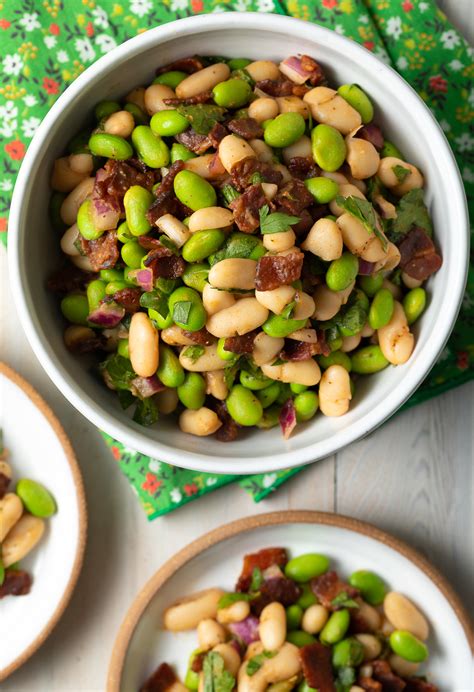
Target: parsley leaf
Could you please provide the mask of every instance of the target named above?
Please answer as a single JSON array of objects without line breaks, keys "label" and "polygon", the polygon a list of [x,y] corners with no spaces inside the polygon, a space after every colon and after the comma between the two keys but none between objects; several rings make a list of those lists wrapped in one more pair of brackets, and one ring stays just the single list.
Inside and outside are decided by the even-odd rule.
[{"label": "parsley leaf", "polygon": [[258,251],[260,248],[264,249],[260,239],[255,236],[239,232],[233,232],[227,239],[224,245],[220,250],[209,257],[208,259],[211,266],[222,260],[230,258],[259,259],[253,256],[254,251]]},{"label": "parsley leaf", "polygon": [[226,608],[235,603],[241,601],[251,602],[256,596],[255,594],[252,594],[240,592],[236,592],[234,593],[229,593],[225,594],[219,599],[218,604],[218,609]]},{"label": "parsley leaf", "polygon": [[120,404],[121,408],[124,410],[128,409],[136,400],[136,397],[129,391],[124,389],[122,390],[117,390],[116,394]]},{"label": "parsley leaf", "polygon": [[269,213],[269,209],[268,205],[264,205],[259,211],[261,234],[269,234],[276,233],[288,230],[289,226],[297,224],[300,220],[300,217],[293,216],[280,212]]},{"label": "parsley leaf", "polygon": [[195,132],[202,135],[207,135],[210,131],[216,122],[220,122],[224,120],[226,112],[224,108],[211,104],[197,104],[188,106],[180,105],[175,108],[179,113],[187,118]]},{"label": "parsley leaf", "polygon": [[144,426],[148,427],[157,422],[159,415],[157,407],[152,397],[147,397],[147,398],[138,400],[133,419],[136,422]]},{"label": "parsley leaf", "polygon": [[388,242],[381,229],[381,222],[377,213],[371,203],[367,200],[352,196],[345,198],[341,196],[336,196],[336,204],[359,221],[360,221],[369,234],[375,234],[380,241],[385,252],[387,249]]},{"label": "parsley leaf", "polygon": [[331,601],[331,605],[336,607],[353,608],[358,608],[359,606],[357,602],[353,599],[349,597],[346,591],[342,591]]},{"label": "parsley leaf", "polygon": [[192,301],[179,301],[174,304],[173,309],[173,321],[180,326],[183,325],[185,329],[188,324],[189,315],[192,308]]},{"label": "parsley leaf", "polygon": [[233,78],[237,78],[241,79],[249,84],[252,88],[255,86],[255,82],[251,76],[244,67],[243,69],[239,69],[231,71],[231,77]]},{"label": "parsley leaf", "polygon": [[424,230],[428,236],[432,237],[432,222],[426,205],[423,198],[423,190],[419,189],[415,189],[410,191],[401,198],[397,210],[397,218],[393,219],[390,225],[388,236],[392,242],[396,242],[414,226],[416,226]]},{"label": "parsley leaf", "polygon": [[204,346],[200,345],[195,345],[191,346],[188,346],[184,351],[182,355],[192,360],[193,364],[202,356],[205,351]]},{"label": "parsley leaf", "polygon": [[178,247],[176,245],[169,237],[164,234],[162,235],[161,235],[159,239],[161,244],[162,245],[172,252],[174,255],[179,256],[180,252]]},{"label": "parsley leaf", "polygon": [[233,201],[239,197],[240,197],[240,193],[230,184],[225,184],[221,189],[221,193],[227,206]]},{"label": "parsley leaf", "polygon": [[267,659],[273,658],[278,652],[267,651],[263,651],[262,653],[251,658],[248,662],[246,667],[246,671],[247,675],[252,676],[260,669]]},{"label": "parsley leaf", "polygon": [[236,360],[232,362],[224,368],[224,379],[227,386],[230,391],[235,381],[241,362],[241,358],[236,355]]},{"label": "parsley leaf", "polygon": [[113,354],[100,364],[100,369],[105,380],[110,382],[116,390],[129,390],[132,380],[136,378],[137,376],[133,369],[129,360],[117,354]]},{"label": "parsley leaf", "polygon": [[279,315],[285,319],[291,319],[293,316],[296,305],[297,300],[293,300],[287,305],[285,307]]},{"label": "parsley leaf", "polygon": [[249,589],[250,592],[255,592],[259,591],[263,581],[263,574],[260,568],[255,567],[252,573],[252,580]]},{"label": "parsley leaf", "polygon": [[394,166],[393,165],[392,170],[396,177],[399,183],[403,183],[407,176],[411,173],[410,169],[404,167],[398,164]]},{"label": "parsley leaf", "polygon": [[224,660],[219,653],[210,651],[205,658],[203,663],[204,685],[204,692],[231,692],[235,685],[235,679],[225,668]]},{"label": "parsley leaf", "polygon": [[169,313],[168,301],[167,297],[163,296],[158,290],[152,290],[154,291],[142,293],[140,297],[140,306],[149,309],[150,308],[158,312],[165,320]]},{"label": "parsley leaf", "polygon": [[252,184],[256,184],[264,182],[264,178],[260,172],[256,170],[252,175],[249,182]]}]

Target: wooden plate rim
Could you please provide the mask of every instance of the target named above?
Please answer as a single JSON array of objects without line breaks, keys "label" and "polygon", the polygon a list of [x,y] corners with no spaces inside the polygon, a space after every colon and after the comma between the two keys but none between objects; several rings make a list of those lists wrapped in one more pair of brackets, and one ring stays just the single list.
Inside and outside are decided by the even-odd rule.
[{"label": "wooden plate rim", "polygon": [[474,652],[474,630],[468,614],[457,595],[445,577],[420,554],[404,542],[366,522],[343,515],[307,510],[291,510],[254,515],[233,521],[209,532],[190,543],[168,560],[149,580],[138,594],[129,609],[121,625],[115,641],[109,667],[107,682],[107,692],[119,692],[125,658],[131,638],[146,608],[156,593],[174,574],[180,568],[203,551],[229,538],[256,528],[282,524],[301,523],[312,523],[333,526],[354,531],[379,541],[397,551],[421,569],[443,594],[453,609],[464,631],[471,650]]},{"label": "wooden plate rim", "polygon": [[25,651],[6,667],[0,670],[0,682],[4,680],[26,662],[39,648],[43,644],[59,621],[71,597],[77,582],[82,566],[86,542],[87,530],[87,508],[83,481],[75,453],[63,427],[49,406],[32,385],[4,362],[0,361],[0,373],[19,387],[43,415],[53,430],[63,449],[70,467],[76,492],[79,516],[79,539],[72,571],[65,590],[54,612],[43,629]]}]

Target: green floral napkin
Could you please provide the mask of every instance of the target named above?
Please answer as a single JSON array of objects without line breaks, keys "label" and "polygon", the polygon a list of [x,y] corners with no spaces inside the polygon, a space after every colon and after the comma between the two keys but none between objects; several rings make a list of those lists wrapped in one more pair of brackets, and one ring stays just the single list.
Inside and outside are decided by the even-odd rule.
[{"label": "green floral napkin", "polygon": [[[473,51],[431,0],[249,0],[68,0],[8,0],[0,5],[0,128],[0,239],[7,244],[7,214],[15,178],[29,142],[44,115],[60,93],[89,65],[102,55],[129,38],[152,27],[180,18],[208,12],[249,11],[286,14],[330,28],[359,42],[383,61],[393,66],[414,87],[436,115],[456,155],[468,195],[473,219],[474,167],[474,136],[468,131],[474,117]],[[131,450],[104,434],[104,439],[133,487],[150,520],[166,513],[206,493],[236,480],[258,502],[301,469],[245,477],[216,475],[189,471],[174,467]],[[405,406],[411,406],[467,381],[474,376],[474,269],[471,265],[466,295],[458,321],[446,349],[426,380]]]}]

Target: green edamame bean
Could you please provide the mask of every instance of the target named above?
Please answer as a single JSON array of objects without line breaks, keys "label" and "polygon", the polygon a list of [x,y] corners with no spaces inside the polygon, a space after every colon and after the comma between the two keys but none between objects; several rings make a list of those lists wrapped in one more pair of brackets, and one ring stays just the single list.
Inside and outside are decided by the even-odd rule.
[{"label": "green edamame bean", "polygon": [[195,233],[187,240],[182,249],[182,256],[185,261],[190,263],[199,262],[218,250],[225,241],[225,233],[220,229],[207,229]]},{"label": "green edamame bean", "polygon": [[299,394],[294,397],[294,405],[298,422],[304,422],[310,420],[316,413],[319,407],[319,398],[315,391],[306,391]]},{"label": "green edamame bean", "polygon": [[158,311],[150,308],[148,310],[148,315],[151,320],[155,322],[158,329],[165,329],[173,325],[173,317],[169,310],[166,316],[161,315]]},{"label": "green edamame bean", "polygon": [[309,388],[305,385],[301,385],[296,383],[290,383],[290,388],[291,392],[295,394],[299,394],[307,390]]},{"label": "green edamame bean", "polygon": [[225,349],[224,347],[226,339],[224,338],[219,338],[217,345],[217,353],[219,357],[223,360],[227,361],[231,361],[237,358],[237,354],[234,353]]},{"label": "green edamame bean", "polygon": [[296,630],[300,627],[303,614],[303,609],[296,604],[286,607],[286,613],[287,631]]},{"label": "green edamame bean", "polygon": [[87,286],[86,292],[89,308],[89,312],[91,312],[97,308],[102,300],[105,298],[106,292],[106,283],[99,279],[90,282]]},{"label": "green edamame bean", "polygon": [[190,126],[190,122],[186,117],[182,115],[176,110],[163,110],[154,114],[150,122],[150,127],[155,134],[161,136],[174,136],[183,132]]},{"label": "green edamame bean", "polygon": [[226,405],[230,416],[239,424],[243,426],[252,426],[257,424],[263,416],[263,410],[260,402],[254,394],[248,389],[237,383],[232,389],[226,400]]},{"label": "green edamame bean", "polygon": [[275,406],[271,406],[264,410],[263,413],[262,418],[257,422],[256,426],[260,429],[269,429],[278,425],[279,423],[280,406],[276,405]]},{"label": "green edamame bean", "polygon": [[174,90],[179,85],[181,81],[188,77],[188,74],[184,72],[176,70],[172,70],[164,73],[158,76],[153,80],[152,84],[162,84],[168,86]]},{"label": "green edamame bean", "polygon": [[56,502],[50,492],[41,484],[33,480],[24,478],[17,483],[16,489],[16,493],[23,503],[27,511],[34,516],[42,518],[47,518],[53,515],[57,510]]},{"label": "green edamame bean", "polygon": [[318,124],[312,131],[311,136],[313,157],[316,163],[324,170],[330,172],[336,171],[344,162],[346,155],[346,144],[340,132],[331,126],[323,124]]},{"label": "green edamame bean", "polygon": [[338,335],[328,340],[327,342],[331,352],[338,351],[341,347],[343,343],[343,339],[342,337]]},{"label": "green edamame bean", "polygon": [[365,276],[361,276],[357,279],[361,288],[368,297],[373,297],[380,289],[382,287],[384,278],[382,274],[377,274],[373,275]]},{"label": "green edamame bean", "polygon": [[102,133],[94,133],[90,138],[88,144],[90,151],[93,155],[118,160],[125,160],[129,158],[133,155],[133,149],[127,140],[117,135]]},{"label": "green edamame bean", "polygon": [[228,66],[231,71],[244,69],[249,63],[250,65],[251,60],[244,58],[234,58],[227,61]]},{"label": "green edamame bean", "polygon": [[267,145],[277,148],[283,148],[291,145],[301,138],[305,131],[306,125],[305,120],[301,114],[294,112],[290,112],[280,114],[268,124],[264,131],[264,139]]},{"label": "green edamame bean", "polygon": [[124,358],[129,359],[130,357],[129,344],[129,340],[127,339],[119,339],[117,347],[117,350],[118,354]]},{"label": "green edamame bean", "polygon": [[99,271],[99,276],[104,282],[108,283],[112,281],[120,281],[124,280],[124,273],[122,270],[112,269],[104,269]]},{"label": "green edamame bean", "polygon": [[142,259],[146,256],[147,252],[144,248],[140,246],[138,242],[134,240],[128,241],[122,246],[121,251],[121,255],[122,259],[127,266],[132,269],[136,269],[140,268]]},{"label": "green edamame bean", "polygon": [[269,336],[282,338],[287,336],[293,332],[304,327],[307,320],[286,319],[280,315],[272,314],[262,326],[263,331]]},{"label": "green edamame bean", "polygon": [[428,650],[425,644],[412,634],[410,632],[402,630],[396,630],[391,633],[389,640],[391,649],[398,655],[405,660],[416,663],[425,661],[428,657]]},{"label": "green edamame bean", "polygon": [[354,636],[340,641],[333,646],[332,657],[332,664],[335,668],[348,667],[355,667],[360,665],[364,658],[364,647]]},{"label": "green edamame bean", "polygon": [[120,291],[128,287],[128,286],[127,282],[123,281],[112,281],[108,283],[107,284],[105,288],[106,295],[112,295],[116,293],[118,291]]},{"label": "green edamame bean", "polygon": [[188,149],[183,145],[176,142],[172,144],[170,157],[171,159],[171,164],[179,160],[186,161],[197,157],[198,156]]},{"label": "green edamame bean", "polygon": [[60,212],[62,204],[66,196],[64,193],[56,191],[52,193],[50,198],[48,211],[51,222],[54,230],[58,232],[64,232],[67,228],[67,224],[62,220]]},{"label": "green edamame bean", "polygon": [[403,306],[405,314],[407,318],[408,325],[413,324],[418,319],[425,309],[426,303],[426,291],[421,287],[416,287],[418,288],[411,289],[405,296],[403,300]]},{"label": "green edamame bean", "polygon": [[396,145],[386,139],[380,153],[381,158],[389,157],[393,157],[398,158],[402,160],[406,160],[403,155]]},{"label": "green edamame bean", "polygon": [[215,103],[219,106],[227,108],[238,108],[243,106],[248,103],[252,92],[250,85],[242,79],[236,78],[232,78],[218,84],[213,88],[212,93]]},{"label": "green edamame bean", "polygon": [[149,120],[148,115],[136,104],[132,103],[128,103],[124,106],[124,110],[125,110],[131,113],[134,119],[135,125],[144,125],[148,124]]},{"label": "green edamame bean", "polygon": [[210,268],[208,264],[188,264],[181,278],[186,285],[202,293],[206,284]]},{"label": "green edamame bean", "polygon": [[332,261],[326,273],[326,283],[329,289],[336,292],[346,289],[355,279],[358,273],[359,265],[357,257],[348,252],[344,252],[338,259]]},{"label": "green edamame bean", "polygon": [[378,329],[383,327],[388,324],[392,316],[394,308],[394,299],[392,294],[387,288],[381,288],[375,295],[373,299],[369,310],[368,319],[369,325],[374,329]]},{"label": "green edamame bean", "polygon": [[374,114],[373,106],[367,94],[356,84],[348,84],[340,86],[337,90],[340,96],[350,104],[361,116],[363,124],[367,124],[372,121]]},{"label": "green edamame bean", "polygon": [[251,373],[243,369],[240,373],[240,383],[245,387],[250,390],[257,391],[262,390],[271,385],[273,382],[272,380],[261,373],[262,372]]},{"label": "green edamame bean", "polygon": [[5,576],[5,569],[1,555],[0,556],[0,586],[2,586],[4,582]]},{"label": "green edamame bean", "polygon": [[341,366],[345,368],[350,373],[352,369],[352,365],[351,358],[345,352],[338,350],[332,352],[327,356],[322,355],[318,358],[318,362],[321,368],[325,370],[331,366],[336,364]]},{"label": "green edamame bean", "polygon": [[194,660],[198,655],[202,653],[202,650],[196,648],[191,654],[189,659],[188,666],[185,678],[185,685],[188,689],[193,691],[197,691],[199,687],[199,674],[193,670],[193,664]]},{"label": "green edamame bean", "polygon": [[93,221],[92,210],[92,200],[86,199],[79,208],[77,216],[77,224],[80,234],[87,240],[95,240],[103,235],[104,231],[96,228]]},{"label": "green edamame bean", "polygon": [[124,221],[117,227],[117,237],[120,242],[124,243],[134,238],[131,233],[126,221]]},{"label": "green edamame bean", "polygon": [[335,644],[341,640],[346,633],[350,623],[350,613],[346,608],[333,613],[329,618],[321,632],[320,635],[321,642],[327,645]]},{"label": "green edamame bean", "polygon": [[152,194],[145,188],[138,185],[133,185],[126,191],[123,202],[125,209],[126,220],[128,228],[134,237],[144,235],[150,230],[151,225],[146,216],[148,210],[154,199]]},{"label": "green edamame bean", "polygon": [[387,590],[384,582],[378,575],[373,572],[366,570],[360,570],[351,574],[349,578],[349,584],[359,590],[364,600],[374,606],[380,605],[384,600]]},{"label": "green edamame bean", "polygon": [[303,583],[321,575],[328,570],[330,562],[326,556],[314,553],[309,553],[295,557],[288,562],[285,568],[285,575],[289,578],[299,583]]},{"label": "green edamame bean", "polygon": [[170,153],[168,147],[158,134],[157,136],[149,126],[143,125],[136,126],[132,133],[131,138],[134,146],[140,159],[147,165],[152,168],[159,168],[168,165],[170,160]]},{"label": "green edamame bean", "polygon": [[89,153],[88,142],[90,137],[92,133],[90,129],[80,131],[78,134],[77,134],[69,141],[67,149],[69,153],[75,154],[84,153]]},{"label": "green edamame bean", "polygon": [[166,295],[170,295],[180,284],[180,279],[169,279],[161,277],[155,280],[155,287],[160,291]]},{"label": "green edamame bean", "polygon": [[369,345],[356,350],[351,357],[353,372],[357,374],[372,374],[378,372],[387,367],[389,363],[381,351],[380,346],[376,345]]},{"label": "green edamame bean", "polygon": [[265,409],[274,404],[278,397],[280,393],[280,387],[279,383],[275,381],[271,384],[263,389],[257,392],[256,396],[259,400],[261,404],[263,409]]},{"label": "green edamame bean", "polygon": [[164,385],[171,388],[175,388],[181,386],[185,380],[185,372],[175,352],[168,346],[160,342],[159,349],[159,363],[157,371],[157,376]]},{"label": "green edamame bean", "polygon": [[170,296],[168,302],[170,311],[173,316],[173,321],[183,329],[190,331],[197,331],[205,325],[207,317],[201,298],[198,292],[193,289],[186,286],[183,286],[176,289]]},{"label": "green edamame bean", "polygon": [[89,313],[89,305],[87,297],[81,294],[69,294],[62,299],[60,306],[63,315],[69,323],[80,325],[87,325],[87,320]]},{"label": "green edamame bean", "polygon": [[288,383],[281,383],[280,381],[280,392],[277,399],[277,403],[281,406],[286,403],[289,398],[291,398],[291,391],[290,387]]},{"label": "green edamame bean", "polygon": [[338,195],[339,189],[339,185],[334,181],[328,178],[322,177],[313,177],[305,180],[305,185],[308,190],[313,196],[318,204],[326,204],[332,201]]},{"label": "green edamame bean", "polygon": [[121,110],[121,106],[117,101],[102,101],[97,104],[94,110],[94,114],[97,120],[100,121],[105,118],[118,111]]},{"label": "green edamame bean", "polygon": [[318,600],[311,588],[310,584],[306,583],[307,584],[300,584],[300,588],[302,589],[302,593],[297,601],[297,605],[298,605],[305,610],[314,604],[318,603]]},{"label": "green edamame bean", "polygon": [[297,692],[317,692],[319,691],[315,688],[310,687],[307,682],[304,680],[298,685],[297,690]]},{"label": "green edamame bean", "polygon": [[179,399],[184,406],[189,409],[196,410],[203,406],[206,396],[206,383],[203,377],[198,373],[191,372],[187,373],[183,383],[177,388],[177,392]]},{"label": "green edamame bean", "polygon": [[315,643],[317,641],[315,637],[301,630],[294,630],[287,633],[286,641],[300,648],[307,645]]},{"label": "green edamame bean", "polygon": [[206,207],[215,206],[217,200],[216,193],[212,185],[197,174],[191,171],[183,170],[176,175],[173,183],[176,196],[180,201],[194,211]]}]

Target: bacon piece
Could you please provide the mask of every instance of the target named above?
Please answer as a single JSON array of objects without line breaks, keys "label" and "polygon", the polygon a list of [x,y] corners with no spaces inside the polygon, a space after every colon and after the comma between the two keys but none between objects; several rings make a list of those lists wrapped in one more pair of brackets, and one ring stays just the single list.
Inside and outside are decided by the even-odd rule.
[{"label": "bacon piece", "polygon": [[253,571],[257,568],[263,571],[274,565],[284,567],[288,561],[288,555],[286,549],[277,547],[262,549],[256,553],[244,555],[242,570],[236,586],[236,591],[243,592],[247,592],[251,582]]},{"label": "bacon piece", "polygon": [[382,692],[382,687],[381,683],[376,681],[372,678],[364,677],[360,677],[358,681],[358,685],[363,688],[367,692]]},{"label": "bacon piece", "polygon": [[381,683],[383,692],[402,692],[406,687],[406,682],[400,677],[393,673],[388,662],[384,660],[375,660],[370,663],[373,669],[372,676],[376,681]]},{"label": "bacon piece", "polygon": [[438,271],[442,264],[442,258],[437,252],[434,243],[424,230],[418,227],[414,227],[404,238],[398,246],[401,256],[400,262],[399,266],[410,276],[415,279],[423,281],[427,279],[430,275]]},{"label": "bacon piece", "polygon": [[214,409],[222,423],[222,425],[218,430],[216,434],[216,439],[223,442],[233,441],[237,438],[239,430],[239,426],[229,415],[225,401],[215,399],[211,401],[211,407]]},{"label": "bacon piece", "polygon": [[136,238],[141,246],[148,251],[152,251],[154,253],[154,257],[169,256],[173,254],[171,250],[162,244],[159,239],[148,235],[143,235]]},{"label": "bacon piece", "polygon": [[205,91],[191,97],[185,98],[171,98],[163,99],[164,103],[167,105],[175,106],[180,105],[194,105],[206,102],[212,98],[212,91]]},{"label": "bacon piece", "polygon": [[251,601],[251,610],[255,615],[259,616],[262,611],[268,604],[276,601],[281,603],[285,607],[292,605],[297,601],[301,594],[301,590],[293,580],[285,578],[282,573],[281,576],[266,578],[259,589],[259,597]]},{"label": "bacon piece", "polygon": [[406,685],[405,692],[438,692],[438,687],[431,683],[421,678],[417,677],[412,677],[410,678],[405,678]]},{"label": "bacon piece", "polygon": [[113,293],[112,299],[124,308],[127,313],[132,314],[136,312],[140,309],[140,297],[142,292],[140,288],[127,287]]},{"label": "bacon piece", "polygon": [[94,332],[91,335],[75,340],[67,346],[70,351],[76,354],[81,355],[98,351],[106,350],[107,338],[101,333]]},{"label": "bacon piece", "polygon": [[326,78],[323,70],[319,63],[317,63],[314,59],[307,55],[302,55],[300,61],[301,66],[304,71],[311,73],[308,80],[313,87],[321,84],[325,82]]},{"label": "bacon piece", "polygon": [[254,119],[249,117],[250,118],[241,118],[232,120],[226,124],[230,131],[246,140],[261,138],[263,135],[263,129],[259,123]]},{"label": "bacon piece", "polygon": [[204,326],[203,328],[197,331],[191,331],[183,330],[185,336],[192,340],[194,343],[208,346],[216,342],[217,338],[210,334]]},{"label": "bacon piece", "polygon": [[261,184],[255,184],[246,189],[246,191],[237,198],[231,202],[229,206],[234,212],[234,220],[241,232],[248,233],[252,233],[260,226],[260,221],[259,210],[266,205],[268,205],[268,201],[265,195]]},{"label": "bacon piece", "polygon": [[81,236],[80,240],[82,249],[89,259],[92,267],[95,272],[104,269],[112,269],[119,259],[119,252],[116,231],[110,231],[106,232],[96,240],[87,241]]},{"label": "bacon piece", "polygon": [[189,56],[184,58],[178,59],[164,66],[157,68],[156,75],[160,75],[169,71],[182,71],[191,74],[204,68],[204,61],[198,56]]},{"label": "bacon piece", "polygon": [[240,354],[246,354],[251,353],[253,349],[253,345],[255,338],[257,334],[257,329],[240,336],[230,337],[226,338],[224,344],[224,350],[235,353]]},{"label": "bacon piece", "polygon": [[264,182],[273,183],[279,185],[283,178],[282,174],[278,171],[270,164],[265,162],[259,161],[255,158],[247,158],[236,163],[232,168],[231,172],[232,184],[242,193],[248,186],[252,184],[252,177],[256,172],[260,173],[263,178]]},{"label": "bacon piece", "polygon": [[177,173],[184,169],[184,161],[176,161],[169,167],[168,172],[158,188],[155,201],[151,205],[147,213],[147,219],[153,226],[157,219],[168,213],[175,214],[178,206],[178,201],[174,194],[173,183]]},{"label": "bacon piece", "polygon": [[0,473],[0,500],[4,497],[10,484],[11,480],[8,476],[2,473]]},{"label": "bacon piece", "polygon": [[303,253],[295,253],[297,252],[286,255],[268,255],[261,257],[258,261],[257,265],[255,285],[257,290],[262,291],[272,290],[282,285],[288,285],[300,278],[304,257]]},{"label": "bacon piece", "polygon": [[336,692],[333,675],[331,661],[331,649],[318,642],[304,646],[300,649],[299,654],[305,681],[310,688],[316,689],[320,692]]},{"label": "bacon piece", "polygon": [[299,222],[291,226],[292,229],[298,238],[306,235],[309,231],[313,225],[315,221],[312,216],[310,210],[304,209],[299,213],[300,220]]},{"label": "bacon piece", "polygon": [[8,595],[17,596],[27,595],[30,591],[32,583],[32,578],[26,571],[22,570],[6,569],[4,581],[0,588],[0,600]]},{"label": "bacon piece", "polygon": [[205,153],[212,145],[210,138],[206,135],[199,134],[191,128],[181,133],[176,136],[176,140],[198,155]]},{"label": "bacon piece", "polygon": [[302,211],[314,203],[313,195],[307,189],[303,181],[297,179],[293,179],[283,185],[273,200],[277,207],[281,207],[282,211],[291,215],[299,216]]},{"label": "bacon piece", "polygon": [[305,180],[305,179],[319,176],[321,171],[311,156],[295,156],[297,157],[292,157],[287,165],[288,169],[292,176],[301,180]]},{"label": "bacon piece", "polygon": [[379,151],[383,148],[384,144],[384,139],[381,128],[374,123],[369,123],[357,131],[356,137],[364,139],[368,141]]},{"label": "bacon piece", "polygon": [[266,80],[261,80],[256,83],[256,87],[270,96],[276,97],[292,95],[302,97],[310,88],[304,84],[298,85],[287,79],[278,80],[264,79]]},{"label": "bacon piece", "polygon": [[311,588],[321,604],[333,612],[337,610],[342,606],[333,605],[333,600],[344,591],[350,599],[358,595],[358,590],[343,582],[335,571],[331,571],[314,578],[311,582]]},{"label": "bacon piece", "polygon": [[209,138],[213,147],[217,149],[221,140],[228,134],[228,132],[225,126],[218,122],[216,122],[210,131],[208,135]]},{"label": "bacon piece", "polygon": [[166,692],[179,680],[171,667],[166,663],[162,663],[148,679],[140,689],[140,692]]},{"label": "bacon piece", "polygon": [[112,209],[119,211],[123,211],[123,198],[127,190],[134,185],[139,185],[150,190],[157,180],[159,173],[149,168],[142,162],[137,159],[129,159],[126,161],[118,161],[109,159],[103,168],[97,170],[92,196],[93,200],[101,200]]},{"label": "bacon piece", "polygon": [[74,265],[69,264],[64,267],[52,275],[47,281],[46,285],[49,290],[55,293],[69,293],[78,290],[83,290],[89,282],[95,278],[94,274],[90,272],[84,272]]},{"label": "bacon piece", "polygon": [[171,279],[179,278],[185,272],[186,264],[182,257],[174,256],[176,255],[153,257],[149,257],[154,253],[152,252],[145,260],[145,266],[152,268],[154,279],[161,277]]},{"label": "bacon piece", "polygon": [[201,652],[196,654],[193,658],[192,665],[191,663],[191,668],[193,672],[198,673],[202,672],[203,668],[204,660],[207,654],[207,652]]},{"label": "bacon piece", "polygon": [[301,341],[297,341],[290,339],[285,340],[285,348],[280,352],[279,357],[285,361],[300,361],[309,360],[312,356],[323,353],[318,343],[310,343]]}]

